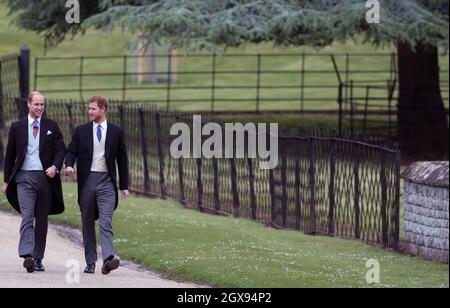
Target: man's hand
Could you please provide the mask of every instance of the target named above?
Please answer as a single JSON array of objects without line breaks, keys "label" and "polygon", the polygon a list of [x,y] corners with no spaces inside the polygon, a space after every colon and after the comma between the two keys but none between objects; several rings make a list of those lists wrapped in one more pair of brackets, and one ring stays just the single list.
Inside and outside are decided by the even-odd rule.
[{"label": "man's hand", "polygon": [[121,190],[122,197],[126,199],[129,195],[129,190]]},{"label": "man's hand", "polygon": [[2,191],[5,195],[8,185],[8,183],[4,183],[2,189]]},{"label": "man's hand", "polygon": [[74,169],[71,167],[66,167],[65,170],[65,174],[68,175],[73,175],[74,173]]},{"label": "man's hand", "polygon": [[52,166],[48,168],[45,172],[46,174],[49,178],[53,178],[56,174],[56,170],[57,170],[55,166]]}]

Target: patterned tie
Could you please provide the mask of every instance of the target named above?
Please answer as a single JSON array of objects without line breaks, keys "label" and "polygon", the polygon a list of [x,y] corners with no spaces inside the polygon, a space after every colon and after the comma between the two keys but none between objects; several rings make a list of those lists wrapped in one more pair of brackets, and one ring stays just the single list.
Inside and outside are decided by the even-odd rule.
[{"label": "patterned tie", "polygon": [[100,144],[102,137],[102,131],[100,123],[97,127],[97,138]]},{"label": "patterned tie", "polygon": [[33,135],[35,139],[36,139],[36,138],[38,134],[39,129],[37,120],[36,119],[33,123]]}]

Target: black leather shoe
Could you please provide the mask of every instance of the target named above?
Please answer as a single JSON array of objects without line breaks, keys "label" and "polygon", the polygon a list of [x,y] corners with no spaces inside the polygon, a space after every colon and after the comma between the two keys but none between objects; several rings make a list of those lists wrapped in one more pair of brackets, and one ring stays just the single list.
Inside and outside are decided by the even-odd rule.
[{"label": "black leather shoe", "polygon": [[42,261],[41,259],[35,259],[34,262],[34,271],[41,271],[41,272],[45,271],[45,267],[43,266]]},{"label": "black leather shoe", "polygon": [[24,258],[23,266],[27,271],[29,273],[33,273],[34,271],[34,262],[32,258],[33,257],[28,257]]},{"label": "black leather shoe", "polygon": [[111,259],[113,260],[106,260],[103,265],[102,270],[102,274],[108,274],[113,270],[117,269],[119,267],[120,263],[119,259],[115,258]]},{"label": "black leather shoe", "polygon": [[95,263],[91,263],[93,264],[88,264],[84,270],[84,273],[93,274],[95,273]]}]

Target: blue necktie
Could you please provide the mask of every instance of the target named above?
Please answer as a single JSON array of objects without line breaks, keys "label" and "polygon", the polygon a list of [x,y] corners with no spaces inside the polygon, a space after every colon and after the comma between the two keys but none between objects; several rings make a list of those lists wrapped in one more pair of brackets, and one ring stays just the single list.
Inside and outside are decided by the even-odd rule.
[{"label": "blue necktie", "polygon": [[101,125],[98,125],[97,128],[97,137],[100,144],[102,137],[102,132]]}]

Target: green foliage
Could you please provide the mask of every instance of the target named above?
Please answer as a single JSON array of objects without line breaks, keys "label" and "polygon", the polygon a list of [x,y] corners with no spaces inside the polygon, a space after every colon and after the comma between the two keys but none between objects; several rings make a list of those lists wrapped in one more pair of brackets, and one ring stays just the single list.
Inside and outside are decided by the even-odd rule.
[{"label": "green foliage", "polygon": [[[67,36],[72,37],[78,34],[84,34],[85,30],[81,24],[70,24],[66,22],[66,15],[69,9],[65,7],[67,0],[0,0],[1,2],[6,3],[9,9],[9,14],[14,16],[13,23],[20,28],[36,32],[44,38],[46,46],[54,46],[62,42]],[[100,13],[99,1],[95,0],[79,0],[80,6],[80,15],[82,21],[90,16]]]},{"label": "green foliage", "polygon": [[80,0],[82,25],[65,23],[65,0],[28,1],[24,0],[3,0],[7,2],[12,12],[17,14],[16,23],[21,27],[41,33],[49,45],[54,45],[62,41],[67,34],[75,35],[90,27],[110,31],[116,28],[127,29],[152,43],[164,42],[178,48],[182,47],[191,50],[199,50],[220,51],[229,46],[234,47],[247,43],[273,42],[278,45],[310,46],[319,47],[329,45],[334,41],[345,41],[363,35],[366,41],[376,45],[384,45],[399,41],[407,42],[413,47],[419,42],[448,48],[448,1],[434,0],[380,0],[381,20],[380,24],[368,24],[365,19],[366,1],[356,0],[221,0]]}]

